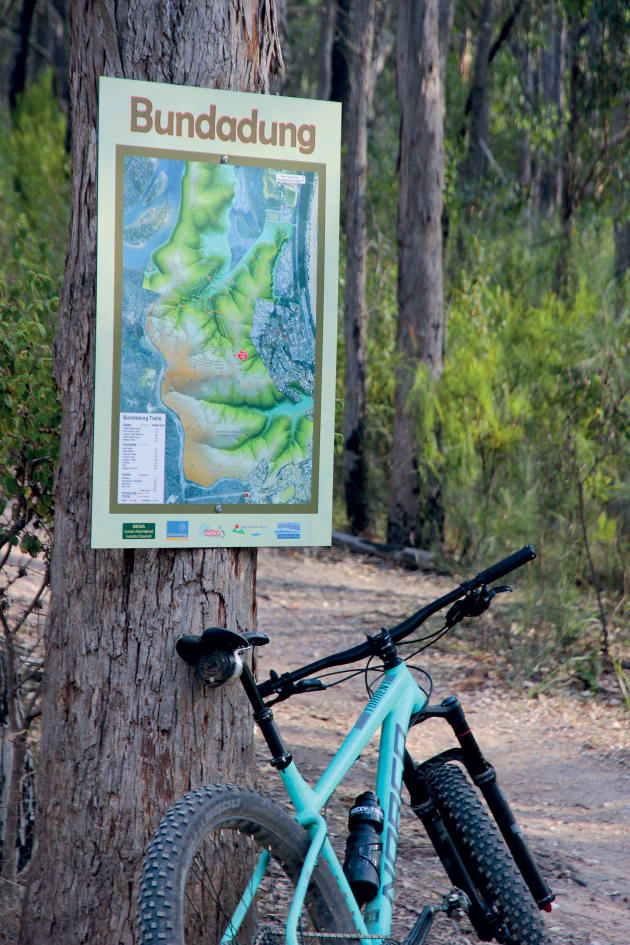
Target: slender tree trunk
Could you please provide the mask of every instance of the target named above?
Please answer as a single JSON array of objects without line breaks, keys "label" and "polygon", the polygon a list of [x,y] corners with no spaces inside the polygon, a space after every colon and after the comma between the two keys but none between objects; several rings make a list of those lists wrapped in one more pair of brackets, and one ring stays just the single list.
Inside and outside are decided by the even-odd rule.
[{"label": "slender tree trunk", "polygon": [[69,107],[68,62],[67,5],[66,0],[48,0],[50,38],[49,40],[51,55],[54,62],[55,74],[55,86],[58,97]]},{"label": "slender tree trunk", "polygon": [[9,668],[8,651],[0,644],[0,858],[4,869],[8,849],[7,838],[7,826],[10,816],[10,810],[13,802],[11,796],[11,788],[14,766],[15,748],[11,723],[10,703],[11,695],[9,687],[14,685]]},{"label": "slender tree trunk", "polygon": [[17,105],[17,96],[25,89],[29,38],[32,26],[35,9],[35,0],[23,0],[20,16],[18,41],[16,47],[15,56],[11,73],[9,87],[9,101],[12,111]]},{"label": "slender tree trunk", "polygon": [[614,228],[615,251],[614,256],[614,272],[615,278],[619,283],[630,268],[630,221],[628,218],[628,209],[627,194],[626,201],[623,207],[624,214],[621,219],[615,220]]},{"label": "slender tree trunk", "polygon": [[27,730],[12,733],[13,753],[8,790],[9,803],[3,832],[2,863],[1,878],[13,883],[17,881],[20,826],[22,807],[21,803],[22,781],[25,774],[25,765],[28,747],[27,740]]},{"label": "slender tree trunk", "polygon": [[[519,157],[518,180],[524,192],[528,193],[531,187],[533,175],[533,162],[530,133],[527,129],[523,129],[520,134],[519,147]],[[526,45],[520,52],[519,58],[521,65],[521,79],[525,102],[525,108],[528,112],[534,100],[534,77],[532,65],[532,57],[529,49]]]},{"label": "slender tree trunk", "polygon": [[[630,266],[630,191],[625,175],[620,177],[615,188],[615,194],[617,205],[614,223],[614,276],[619,288]],[[614,107],[611,114],[611,133],[613,137],[622,136],[628,127],[630,108],[630,102],[627,100]]]},{"label": "slender tree trunk", "polygon": [[579,26],[576,13],[572,12],[568,28],[567,56],[568,60],[568,98],[567,105],[568,115],[562,150],[562,181],[560,207],[560,222],[561,228],[554,277],[554,289],[559,294],[565,293],[569,276],[568,269],[576,194],[577,162],[576,150],[580,103],[578,93],[579,69],[580,71],[578,46],[579,38]]},{"label": "slender tree trunk", "polygon": [[290,76],[291,68],[291,49],[289,45],[288,30],[288,19],[287,0],[273,0],[275,7],[275,14],[277,41],[282,52],[282,66],[276,70],[275,74],[270,77],[269,90],[272,94],[282,95]]},{"label": "slender tree trunk", "polygon": [[470,107],[468,153],[464,166],[465,183],[475,185],[484,175],[488,166],[489,130],[489,60],[493,34],[495,17],[494,0],[483,0],[470,99]]},{"label": "slender tree trunk", "polygon": [[398,546],[410,544],[423,545],[439,541],[443,519],[438,483],[423,471],[418,449],[416,422],[408,403],[410,391],[418,368],[423,364],[432,376],[437,377],[442,369],[444,336],[442,270],[442,194],[444,169],[442,99],[440,84],[439,15],[438,0],[400,0],[397,48],[397,76],[400,107],[400,159],[398,213],[398,318],[397,339],[398,365],[396,379],[394,434],[392,456],[391,493],[388,527],[388,542]]},{"label": "slender tree trunk", "polygon": [[446,67],[449,50],[454,12],[454,4],[453,0],[439,0],[439,67],[442,107],[444,112],[445,106],[446,72]]},{"label": "slender tree trunk", "polygon": [[20,942],[24,945],[130,945],[134,942],[135,898],[143,848],[168,805],[184,791],[209,781],[251,778],[252,730],[250,715],[239,688],[205,691],[174,653],[175,637],[215,624],[250,629],[255,621],[255,552],[234,550],[94,551],[89,548],[95,325],[97,76],[112,75],[196,86],[265,91],[278,59],[274,0],[175,0],[168,4],[148,4],[143,0],[73,0],[70,73],[73,138],[73,205],[55,355],[56,376],[64,399],[51,578],[52,595],[46,634],[47,647],[36,844],[25,896]]},{"label": "slender tree trunk", "polygon": [[321,100],[328,100],[331,94],[332,74],[332,55],[337,17],[337,0],[323,0],[320,13],[320,38],[318,52],[318,80],[316,97]]},{"label": "slender tree trunk", "polygon": [[354,0],[350,12],[349,35],[349,96],[344,125],[346,152],[345,168],[346,184],[346,233],[347,243],[344,306],[345,353],[344,453],[343,462],[346,509],[351,529],[355,534],[364,530],[368,523],[367,462],[365,451],[366,402],[366,272],[367,256],[366,233],[367,127],[369,102],[371,97],[372,61],[376,0]]},{"label": "slender tree trunk", "polygon": [[538,185],[538,197],[539,213],[548,217],[554,214],[560,204],[563,181],[561,155],[560,129],[562,125],[562,112],[564,101],[564,65],[566,53],[566,27],[562,16],[559,12],[549,9],[545,18],[549,46],[541,51],[540,69],[541,73],[540,83],[544,105],[552,107],[556,115],[555,126],[557,138],[552,147],[553,154],[542,163]]},{"label": "slender tree trunk", "polygon": [[346,104],[347,100],[349,83],[348,64],[348,44],[349,13],[352,0],[336,0],[336,18],[333,39],[331,59],[330,99]]}]

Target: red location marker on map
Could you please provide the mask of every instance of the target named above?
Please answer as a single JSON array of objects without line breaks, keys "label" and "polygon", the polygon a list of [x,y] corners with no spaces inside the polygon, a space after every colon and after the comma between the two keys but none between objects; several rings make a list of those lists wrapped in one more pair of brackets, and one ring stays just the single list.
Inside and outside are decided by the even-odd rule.
[{"label": "red location marker on map", "polygon": [[237,355],[240,361],[241,360],[242,361],[248,359],[248,355],[246,351],[242,350],[240,350]]}]

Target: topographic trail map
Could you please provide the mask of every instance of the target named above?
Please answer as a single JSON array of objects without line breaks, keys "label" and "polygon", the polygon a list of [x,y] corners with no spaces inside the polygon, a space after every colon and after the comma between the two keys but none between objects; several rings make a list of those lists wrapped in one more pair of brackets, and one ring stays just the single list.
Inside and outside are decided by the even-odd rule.
[{"label": "topographic trail map", "polygon": [[318,172],[241,164],[183,160],[126,154],[124,160],[118,503],[146,503],[258,505],[277,504],[307,505],[312,501],[315,397]]}]

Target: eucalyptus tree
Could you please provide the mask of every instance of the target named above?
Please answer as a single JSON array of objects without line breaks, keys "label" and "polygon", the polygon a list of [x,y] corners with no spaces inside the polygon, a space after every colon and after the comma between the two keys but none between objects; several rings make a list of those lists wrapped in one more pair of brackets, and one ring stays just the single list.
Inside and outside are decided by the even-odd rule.
[{"label": "eucalyptus tree", "polygon": [[168,4],[148,4],[139,0],[74,0],[71,10],[70,98],[71,102],[73,195],[70,230],[55,352],[55,372],[63,407],[51,572],[52,593],[47,631],[36,845],[25,894],[20,942],[42,945],[108,942],[129,945],[134,941],[134,899],[142,852],[148,837],[172,800],[194,785],[230,777],[246,782],[252,775],[252,723],[238,689],[203,693],[173,657],[175,637],[214,624],[250,629],[255,621],[255,552],[247,550],[91,550],[90,545],[90,490],[93,430],[96,249],[96,161],[98,77],[102,75],[224,89],[266,91],[280,61],[274,0],[175,0]]},{"label": "eucalyptus tree", "polygon": [[438,479],[430,473],[419,454],[418,423],[408,401],[419,366],[423,367],[429,377],[437,378],[442,371],[444,336],[442,266],[442,197],[444,174],[443,104],[440,71],[440,13],[438,0],[400,0],[397,37],[397,79],[400,110],[399,181],[397,236],[398,248],[398,310],[395,409],[388,530],[388,541],[398,546],[407,544],[426,545],[439,541],[443,520]]}]

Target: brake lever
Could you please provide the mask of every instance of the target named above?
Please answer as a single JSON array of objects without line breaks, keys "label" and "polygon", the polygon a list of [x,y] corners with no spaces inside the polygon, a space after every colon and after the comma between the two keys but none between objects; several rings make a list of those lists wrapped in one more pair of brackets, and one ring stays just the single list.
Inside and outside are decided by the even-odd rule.
[{"label": "brake lever", "polygon": [[489,608],[494,597],[500,593],[513,591],[511,587],[506,585],[488,590],[486,584],[467,593],[465,597],[456,602],[446,614],[445,623],[446,627],[450,629],[466,617],[474,617],[479,616]]},{"label": "brake lever", "polygon": [[270,673],[271,678],[278,681],[278,685],[276,698],[266,704],[270,707],[289,698],[294,695],[308,692],[324,690],[328,687],[321,680],[316,678],[300,680],[296,682],[291,680],[288,673],[283,674],[280,676],[272,669]]}]

